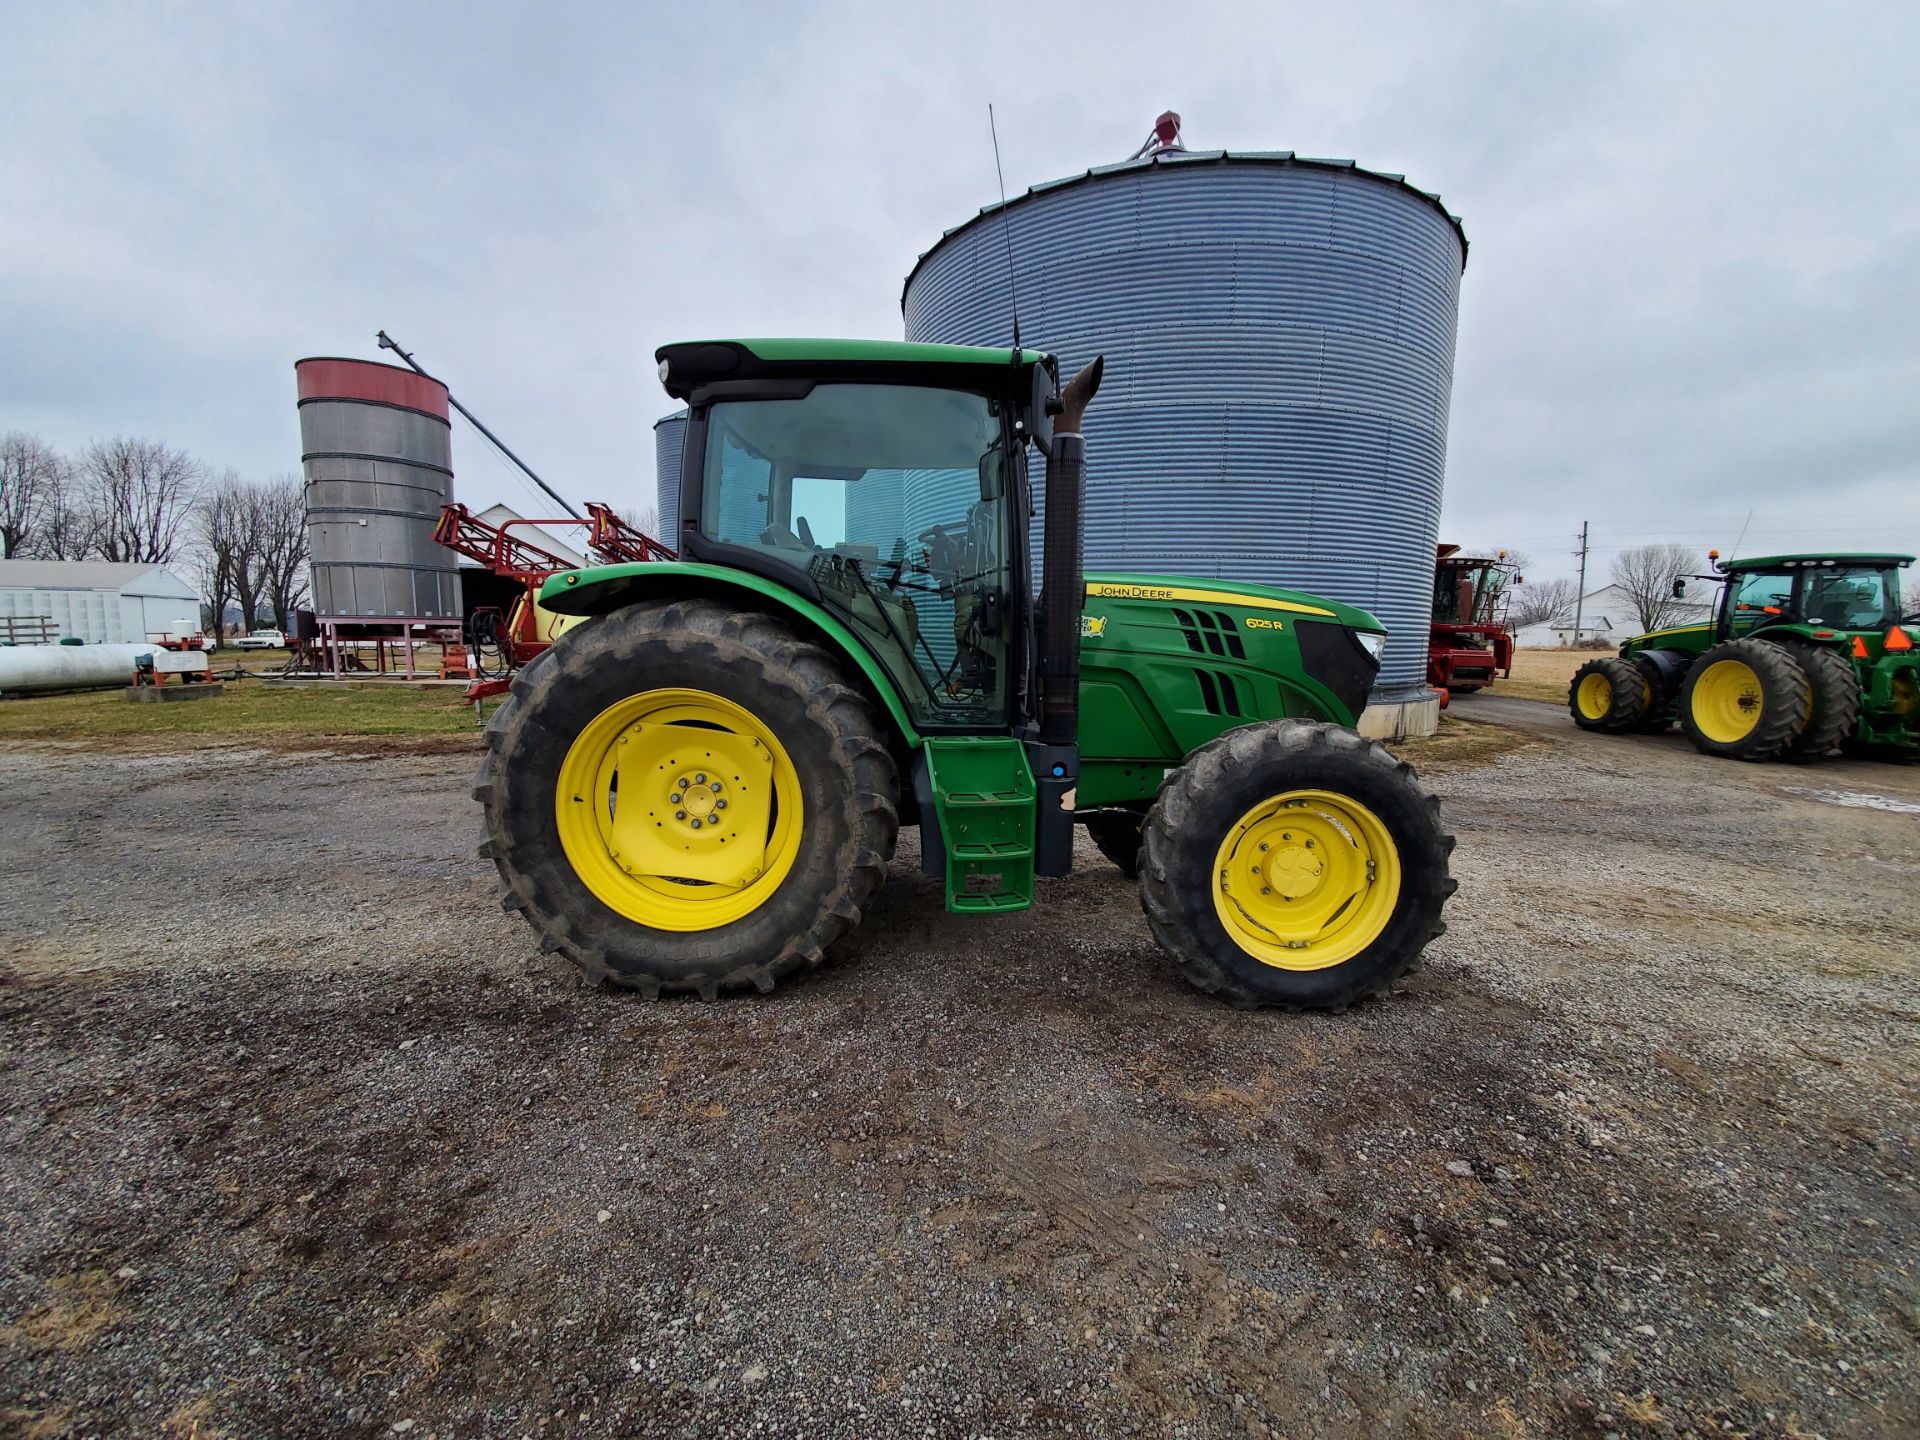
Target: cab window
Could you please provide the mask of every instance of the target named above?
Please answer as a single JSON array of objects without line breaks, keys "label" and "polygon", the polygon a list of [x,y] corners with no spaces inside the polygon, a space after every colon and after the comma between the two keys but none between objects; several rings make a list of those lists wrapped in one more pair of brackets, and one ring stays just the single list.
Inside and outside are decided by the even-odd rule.
[{"label": "cab window", "polygon": [[1889,600],[1898,591],[1891,583],[1895,578],[1889,571],[1852,569],[1832,571],[1814,570],[1806,574],[1807,595],[1805,617],[1809,623],[1854,630],[1872,630],[1893,622],[1899,617],[1890,613],[1897,606]]},{"label": "cab window", "polygon": [[1736,636],[1743,635],[1765,624],[1791,618],[1795,576],[1791,571],[1769,572],[1755,571],[1741,575],[1729,599],[1729,632]]},{"label": "cab window", "polygon": [[910,386],[821,383],[803,399],[717,401],[708,412],[701,535],[723,544],[754,549],[765,560],[808,576],[826,604],[861,637],[897,683],[917,724],[933,727],[983,727],[1004,724],[1008,700],[1009,609],[1002,418],[997,404],[981,394]]}]

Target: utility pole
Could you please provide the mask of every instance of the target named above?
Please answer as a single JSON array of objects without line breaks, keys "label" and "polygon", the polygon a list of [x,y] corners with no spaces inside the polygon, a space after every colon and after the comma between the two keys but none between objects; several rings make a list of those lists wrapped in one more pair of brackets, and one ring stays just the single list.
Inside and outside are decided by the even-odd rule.
[{"label": "utility pole", "polygon": [[1572,644],[1577,649],[1579,645],[1582,620],[1587,567],[1589,522],[1583,521],[1579,547],[1577,552],[1580,563],[1576,602],[1576,613]]}]

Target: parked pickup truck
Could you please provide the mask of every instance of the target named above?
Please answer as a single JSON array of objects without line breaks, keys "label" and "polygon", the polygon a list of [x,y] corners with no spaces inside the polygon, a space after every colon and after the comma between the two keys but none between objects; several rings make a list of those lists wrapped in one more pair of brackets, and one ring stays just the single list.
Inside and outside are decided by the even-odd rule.
[{"label": "parked pickup truck", "polygon": [[232,641],[233,645],[239,649],[257,649],[284,648],[287,644],[287,639],[283,632],[276,630],[258,630]]}]

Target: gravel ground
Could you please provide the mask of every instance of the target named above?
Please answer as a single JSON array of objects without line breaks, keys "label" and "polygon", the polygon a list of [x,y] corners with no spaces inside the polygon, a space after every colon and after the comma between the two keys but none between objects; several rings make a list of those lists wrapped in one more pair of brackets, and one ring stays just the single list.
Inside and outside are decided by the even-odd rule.
[{"label": "gravel ground", "polygon": [[472,755],[114,754],[18,743],[0,750],[0,1040],[0,1433],[28,1436],[513,1435],[1913,1435],[1920,1426],[1915,957],[1920,769],[1848,762],[1807,769],[1711,762],[1672,738],[1607,741],[1575,732],[1549,707],[1480,696],[1456,706],[1530,735],[1503,757],[1445,761],[1428,774],[1460,839],[1450,932],[1395,994],[1338,1018],[1233,1013],[1181,985],[1149,942],[1132,887],[1091,853],[1027,915],[969,922],[944,915],[907,839],[875,911],[830,967],[764,998],[653,1003],[584,986],[493,906],[489,867],[473,858]]}]

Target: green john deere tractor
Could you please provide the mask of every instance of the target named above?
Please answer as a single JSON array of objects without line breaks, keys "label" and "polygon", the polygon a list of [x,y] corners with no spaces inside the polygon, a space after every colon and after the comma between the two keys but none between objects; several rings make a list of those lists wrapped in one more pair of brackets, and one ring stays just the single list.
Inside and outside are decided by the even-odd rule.
[{"label": "green john deere tractor", "polygon": [[[1902,611],[1899,572],[1913,563],[1912,555],[1780,555],[1721,563],[1713,556],[1718,574],[1702,577],[1723,586],[1712,621],[1656,631],[1629,639],[1616,656],[1591,661],[1575,673],[1568,700],[1576,724],[1598,732],[1661,731],[1676,719],[1702,753],[1753,761],[1814,761],[1841,747],[1920,754],[1920,658],[1913,641],[1920,614]],[[1675,596],[1685,592],[1685,578],[1675,581]]]},{"label": "green john deere tractor", "polygon": [[[608,565],[554,577],[540,603],[581,622],[515,679],[511,699],[492,719],[478,787],[505,905],[587,974],[652,994],[758,988],[813,965],[856,923],[880,886],[901,825],[919,827],[921,861],[955,912],[989,915],[1031,906],[1034,877],[1070,871],[1075,823],[1138,883],[1151,930],[1190,981],[1237,1004],[1338,1009],[1387,985],[1440,933],[1452,841],[1408,765],[1354,732],[1387,638],[1374,617],[1346,605],[1260,584],[1082,571],[1083,414],[1101,379],[1098,359],[1063,387],[1053,357],[1038,352],[882,342],[750,340],[671,344],[656,352],[665,389],[690,407],[673,563]],[[1030,456],[1045,459],[1044,527],[1037,558],[1029,554]]]}]

